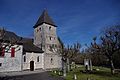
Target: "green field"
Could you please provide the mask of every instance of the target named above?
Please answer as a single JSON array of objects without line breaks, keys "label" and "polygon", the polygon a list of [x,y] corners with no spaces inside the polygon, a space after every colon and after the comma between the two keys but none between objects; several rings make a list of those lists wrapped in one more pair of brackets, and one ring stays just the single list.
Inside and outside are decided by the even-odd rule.
[{"label": "green field", "polygon": [[[68,75],[64,78],[67,80],[73,80],[73,75],[76,74],[77,78],[77,80],[87,80],[88,77],[89,79],[90,80],[120,80],[120,73],[116,73],[115,75],[111,75],[110,70],[109,68],[101,67],[93,67],[93,69],[99,69],[99,71],[95,71],[92,73],[83,73],[80,71],[85,69],[84,68],[83,66],[80,66],[71,71],[66,74]],[[56,74],[52,72],[52,75],[57,76],[58,76],[58,71]]]}]

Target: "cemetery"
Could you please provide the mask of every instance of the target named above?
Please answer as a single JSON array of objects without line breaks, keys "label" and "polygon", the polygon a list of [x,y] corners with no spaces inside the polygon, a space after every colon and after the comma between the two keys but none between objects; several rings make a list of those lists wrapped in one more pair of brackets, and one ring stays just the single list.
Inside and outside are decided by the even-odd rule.
[{"label": "cemetery", "polygon": [[[85,71],[85,69],[86,69],[84,65],[76,65],[76,68],[73,68],[73,70],[67,73],[65,79],[66,80],[120,80],[120,75],[119,77],[120,73],[113,75],[110,73],[110,69],[108,68],[102,67],[92,66],[93,70],[93,72],[91,73],[84,73],[80,71]],[[62,75],[62,71],[60,75],[59,72],[61,71],[57,70],[49,73],[51,74],[51,75],[55,77],[59,77],[57,76],[62,77],[64,77]]]},{"label": "cemetery", "polygon": [[72,63],[68,65],[69,61],[67,59],[67,64],[64,64],[67,66],[63,66],[63,70],[59,69],[59,70],[57,69],[50,72],[50,74],[54,77],[64,77],[65,79],[66,80],[120,80],[120,71],[119,69],[115,69],[115,73],[116,72],[113,76],[111,73],[110,69],[106,67],[97,66],[93,66],[92,64],[92,60],[90,59],[85,58],[83,61],[84,64],[83,65],[77,64],[74,62],[70,62]]}]

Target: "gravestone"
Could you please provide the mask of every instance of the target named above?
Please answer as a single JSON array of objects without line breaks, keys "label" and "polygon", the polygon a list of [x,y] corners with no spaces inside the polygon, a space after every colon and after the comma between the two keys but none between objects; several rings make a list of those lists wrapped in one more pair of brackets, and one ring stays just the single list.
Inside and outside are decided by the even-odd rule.
[{"label": "gravestone", "polygon": [[75,69],[75,62],[72,62],[71,65],[71,69]]},{"label": "gravestone", "polygon": [[86,71],[90,71],[91,70],[92,72],[92,63],[91,59],[84,59],[84,63],[85,69]]},{"label": "gravestone", "polygon": [[78,75],[74,74],[73,79],[76,80],[77,80],[77,76]]},{"label": "gravestone", "polygon": [[86,71],[90,70],[89,63],[89,59],[84,59],[84,63],[85,69]]},{"label": "gravestone", "polygon": [[90,69],[92,72],[92,63],[91,59],[89,60],[90,64]]}]

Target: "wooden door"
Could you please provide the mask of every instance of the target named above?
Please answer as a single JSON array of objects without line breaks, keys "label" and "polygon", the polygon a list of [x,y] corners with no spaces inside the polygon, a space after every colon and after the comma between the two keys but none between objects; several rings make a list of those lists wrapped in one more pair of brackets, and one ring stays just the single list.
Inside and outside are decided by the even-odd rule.
[{"label": "wooden door", "polygon": [[34,61],[30,61],[30,71],[34,71]]}]

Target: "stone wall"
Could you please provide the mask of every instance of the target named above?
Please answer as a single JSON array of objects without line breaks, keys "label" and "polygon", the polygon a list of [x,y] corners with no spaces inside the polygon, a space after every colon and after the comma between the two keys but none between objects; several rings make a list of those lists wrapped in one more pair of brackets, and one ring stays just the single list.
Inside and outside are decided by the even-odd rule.
[{"label": "stone wall", "polygon": [[[53,68],[60,68],[61,66],[61,58],[59,54],[58,55],[57,50],[59,43],[58,42],[58,38],[56,32],[56,27],[45,23],[41,24],[43,25],[40,25],[34,29],[34,44],[39,47],[41,48],[41,44],[42,44],[42,48],[44,52],[44,69]],[[52,51],[51,49],[52,46]],[[52,58],[52,63],[51,61]]]},{"label": "stone wall", "polygon": [[[43,50],[48,49],[49,45],[56,44],[57,44],[57,38],[56,31],[56,27],[43,23],[43,24],[34,29],[34,44],[39,47],[41,48],[41,44],[42,44],[42,48]],[[50,39],[51,37],[51,41]],[[51,27],[51,28],[50,29],[50,27]]]},{"label": "stone wall", "polygon": [[47,69],[57,68],[61,68],[62,67],[61,64],[61,57],[57,55],[53,54],[46,54],[44,60],[45,61],[44,64],[44,68]]}]

